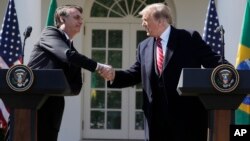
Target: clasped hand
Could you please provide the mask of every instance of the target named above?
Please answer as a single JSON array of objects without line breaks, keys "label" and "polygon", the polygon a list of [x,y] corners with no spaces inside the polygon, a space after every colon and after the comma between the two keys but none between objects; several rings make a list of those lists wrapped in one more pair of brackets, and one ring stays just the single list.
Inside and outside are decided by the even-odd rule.
[{"label": "clasped hand", "polygon": [[105,80],[112,81],[113,81],[115,77],[115,71],[112,66],[104,64],[98,63],[98,69],[97,70],[101,77],[102,76]]}]

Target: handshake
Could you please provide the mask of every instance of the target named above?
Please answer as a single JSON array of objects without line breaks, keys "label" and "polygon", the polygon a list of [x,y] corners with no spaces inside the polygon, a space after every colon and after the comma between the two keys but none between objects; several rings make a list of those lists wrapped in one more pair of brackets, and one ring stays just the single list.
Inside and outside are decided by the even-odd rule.
[{"label": "handshake", "polygon": [[115,71],[113,67],[109,65],[98,63],[97,66],[97,71],[100,75],[101,76],[106,80],[111,81],[113,81],[115,77]]}]

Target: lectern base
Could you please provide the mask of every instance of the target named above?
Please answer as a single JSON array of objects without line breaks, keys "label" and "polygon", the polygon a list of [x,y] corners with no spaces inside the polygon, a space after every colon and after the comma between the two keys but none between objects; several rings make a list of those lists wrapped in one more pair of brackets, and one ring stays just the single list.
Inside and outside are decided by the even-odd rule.
[{"label": "lectern base", "polygon": [[11,141],[36,141],[37,135],[36,131],[37,127],[36,122],[36,110],[24,109],[12,109],[10,121],[11,123],[11,127],[10,132],[9,130],[10,135],[9,137]]},{"label": "lectern base", "polygon": [[213,110],[212,109],[210,118],[212,118],[210,124],[209,132],[209,136],[208,141],[229,141],[230,135],[230,125],[232,122],[232,114],[231,110]]}]

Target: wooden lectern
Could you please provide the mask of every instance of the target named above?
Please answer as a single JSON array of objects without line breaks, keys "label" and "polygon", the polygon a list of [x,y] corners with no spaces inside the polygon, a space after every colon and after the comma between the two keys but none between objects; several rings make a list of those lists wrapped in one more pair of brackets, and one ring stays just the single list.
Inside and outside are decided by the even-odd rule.
[{"label": "wooden lectern", "polygon": [[27,91],[23,92],[16,92],[9,88],[5,79],[6,77],[7,69],[1,69],[0,72],[1,79],[0,84],[0,97],[4,102],[11,110],[11,124],[10,137],[11,141],[36,141],[37,136],[36,119],[36,112],[41,106],[46,99],[50,96],[64,96],[71,95],[70,87],[69,86],[62,70],[50,69],[52,70],[33,70],[34,77],[34,81],[32,86]]},{"label": "wooden lectern", "polygon": [[211,76],[213,69],[184,68],[182,71],[177,89],[179,95],[184,96],[198,96],[206,108],[206,109],[210,110],[214,112],[214,123],[209,127],[213,128],[209,130],[212,130],[209,141],[229,141],[230,125],[234,121],[231,115],[232,115],[231,110],[237,109],[247,94],[250,93],[250,86],[249,88],[250,81],[249,77],[250,75],[250,71],[244,70],[238,70],[239,76],[239,83],[237,88],[233,92],[227,93],[222,93],[216,90],[212,85],[211,80]]}]

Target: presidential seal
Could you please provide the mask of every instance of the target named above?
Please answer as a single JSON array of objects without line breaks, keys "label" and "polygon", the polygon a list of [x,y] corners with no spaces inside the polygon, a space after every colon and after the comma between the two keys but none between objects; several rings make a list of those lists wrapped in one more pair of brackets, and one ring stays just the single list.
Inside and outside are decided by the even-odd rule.
[{"label": "presidential seal", "polygon": [[232,66],[227,64],[223,64],[218,66],[212,71],[211,79],[212,85],[217,91],[224,93],[228,93],[234,91],[237,87],[239,83],[239,76],[238,71]]},{"label": "presidential seal", "polygon": [[34,78],[34,75],[32,71],[29,67],[19,64],[21,65],[15,65],[8,70],[6,76],[6,80],[9,87],[13,90],[17,92],[23,92],[27,90],[32,86]]}]

